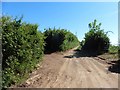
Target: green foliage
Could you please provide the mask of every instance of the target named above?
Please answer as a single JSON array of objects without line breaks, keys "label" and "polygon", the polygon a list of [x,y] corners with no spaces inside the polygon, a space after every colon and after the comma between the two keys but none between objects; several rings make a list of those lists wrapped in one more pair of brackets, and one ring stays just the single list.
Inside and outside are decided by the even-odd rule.
[{"label": "green foliage", "polygon": [[109,50],[110,55],[111,54],[115,54],[119,52],[118,51],[120,48],[119,46],[110,45]]},{"label": "green foliage", "polygon": [[64,51],[72,48],[78,45],[79,43],[79,42],[76,36],[70,32],[64,29],[56,29],[54,28],[53,30],[50,28],[44,32],[44,34],[46,38],[45,40],[46,44],[45,50],[48,51],[52,52],[57,51]]},{"label": "green foliage", "polygon": [[[118,52],[118,56],[120,62],[120,46],[117,47],[119,47]],[[120,64],[120,63],[119,62],[119,64]]]},{"label": "green foliage", "polygon": [[92,51],[99,53],[102,53],[108,51],[109,47],[110,42],[109,44],[109,38],[107,37],[107,33],[106,33],[102,30],[100,28],[101,24],[100,22],[97,26],[96,22],[98,21],[94,20],[94,22],[90,23],[89,24],[90,31],[85,34],[85,39],[84,37],[85,41],[84,46],[82,48],[83,50]]},{"label": "green foliage", "polygon": [[86,40],[82,40],[80,43],[80,49],[81,49],[83,45],[84,47],[85,41]]},{"label": "green foliage", "polygon": [[43,54],[45,42],[44,44],[44,37],[42,33],[37,31],[38,27],[38,25],[34,24],[30,24],[22,23],[22,18],[21,18],[17,20],[17,18],[13,19],[12,18],[7,16],[4,16],[0,18],[0,19],[2,22],[2,49],[3,57],[2,61],[3,77],[3,85],[4,87],[9,86],[12,84],[18,83],[25,79],[29,73],[33,70],[36,65],[41,59]]}]

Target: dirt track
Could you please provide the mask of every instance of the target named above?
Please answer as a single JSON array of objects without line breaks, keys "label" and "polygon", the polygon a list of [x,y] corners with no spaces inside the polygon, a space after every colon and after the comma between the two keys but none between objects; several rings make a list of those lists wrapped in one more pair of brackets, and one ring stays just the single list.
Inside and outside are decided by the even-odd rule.
[{"label": "dirt track", "polygon": [[77,51],[71,50],[62,54],[60,53],[56,53],[48,54],[44,56],[44,60],[36,71],[33,72],[30,77],[22,87],[29,87],[46,88],[82,88],[118,88],[118,74],[114,73],[112,73],[109,71],[108,70],[109,65],[106,63],[97,61],[96,57],[79,57],[71,56]]}]

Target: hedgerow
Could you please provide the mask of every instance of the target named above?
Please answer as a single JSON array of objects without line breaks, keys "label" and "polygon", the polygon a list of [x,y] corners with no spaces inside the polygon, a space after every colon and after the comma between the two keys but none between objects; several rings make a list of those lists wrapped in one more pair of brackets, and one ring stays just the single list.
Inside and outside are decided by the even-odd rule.
[{"label": "hedgerow", "polygon": [[35,24],[31,24],[23,22],[22,23],[22,18],[18,18],[20,19],[14,18],[14,19],[8,16],[4,16],[0,18],[0,19],[2,23],[2,51],[3,55],[2,60],[2,74],[3,78],[2,81],[3,87],[7,87],[11,85],[12,84],[14,84],[22,82],[35,67],[36,65],[41,59],[43,55],[44,49],[44,44],[45,46],[44,39],[44,35],[40,32],[37,31],[38,27],[39,26]]},{"label": "hedgerow", "polygon": [[45,33],[44,31],[45,38],[46,37],[45,41],[46,43],[45,50],[46,52],[50,51],[48,52],[61,51],[65,51],[72,48],[77,46],[79,43],[79,42],[76,36],[69,31],[68,31],[64,29],[57,29],[53,28],[55,29],[48,28],[50,29],[46,29]]},{"label": "hedgerow", "polygon": [[94,20],[94,22],[90,23],[89,24],[89,29],[90,27],[89,33],[88,31],[85,35],[85,39],[84,37],[85,41],[85,42],[82,48],[82,50],[94,52],[99,53],[103,53],[108,51],[110,43],[109,39],[106,32],[103,32],[105,31],[100,29],[101,24],[100,22],[97,26],[96,22],[98,21]]}]

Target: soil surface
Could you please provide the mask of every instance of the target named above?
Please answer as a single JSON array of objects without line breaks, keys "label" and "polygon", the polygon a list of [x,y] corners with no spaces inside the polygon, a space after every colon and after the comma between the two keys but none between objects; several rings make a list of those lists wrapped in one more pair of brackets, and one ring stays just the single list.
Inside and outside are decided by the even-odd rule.
[{"label": "soil surface", "polygon": [[114,73],[108,70],[108,67],[110,67],[110,64],[109,64],[100,58],[98,57],[78,57],[74,54],[79,51],[75,51],[75,49],[72,49],[63,53],[58,52],[58,53],[47,54],[45,55],[44,56],[42,63],[38,64],[38,69],[31,73],[30,78],[23,84],[18,86],[20,87],[24,87],[45,88],[118,88],[118,74],[116,73]]}]

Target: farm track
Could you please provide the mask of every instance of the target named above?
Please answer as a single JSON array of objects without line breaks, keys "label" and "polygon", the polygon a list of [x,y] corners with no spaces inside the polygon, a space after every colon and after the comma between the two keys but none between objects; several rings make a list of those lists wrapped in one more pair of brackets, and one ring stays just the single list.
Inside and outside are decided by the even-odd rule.
[{"label": "farm track", "polygon": [[39,64],[38,67],[38,69],[33,72],[30,77],[23,85],[22,85],[18,87],[22,87],[47,88],[118,88],[118,75],[117,73],[113,73],[109,71],[108,70],[109,65],[105,62],[104,62],[96,57],[77,57],[73,56],[76,51],[73,50],[75,49],[70,49],[72,50],[66,51],[66,52],[62,54],[63,53],[58,53],[46,54],[43,59],[44,59],[40,66]]}]

